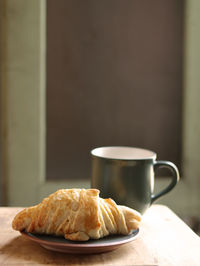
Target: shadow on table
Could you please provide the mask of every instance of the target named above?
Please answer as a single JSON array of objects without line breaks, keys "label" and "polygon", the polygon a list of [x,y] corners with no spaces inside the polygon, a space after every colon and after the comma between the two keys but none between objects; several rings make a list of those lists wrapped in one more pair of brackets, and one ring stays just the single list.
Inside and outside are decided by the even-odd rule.
[{"label": "shadow on table", "polygon": [[5,257],[3,263],[7,265],[24,263],[33,264],[51,264],[56,265],[60,264],[67,265],[83,265],[101,265],[105,262],[110,265],[115,264],[116,261],[121,260],[123,256],[127,256],[126,252],[123,252],[123,246],[121,249],[122,253],[117,250],[110,252],[99,254],[94,254],[90,255],[86,254],[82,255],[72,254],[66,254],[47,250],[36,243],[32,242],[28,240],[22,236],[18,236],[8,243],[3,246],[0,250],[1,254]]}]

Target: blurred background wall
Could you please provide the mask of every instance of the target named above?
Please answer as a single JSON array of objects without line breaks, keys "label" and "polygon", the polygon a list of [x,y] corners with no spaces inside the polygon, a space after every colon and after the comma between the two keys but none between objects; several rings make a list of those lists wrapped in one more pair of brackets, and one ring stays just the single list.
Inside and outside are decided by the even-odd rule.
[{"label": "blurred background wall", "polygon": [[[1,81],[3,77],[2,68],[2,64],[0,63],[0,206],[1,206],[3,202],[2,200],[3,188],[2,184],[3,180],[2,173],[3,175],[2,158],[2,103],[2,93],[1,89],[2,85],[2,81]],[[1,23],[0,26],[0,62],[3,62],[2,61],[2,29]],[[2,14],[0,11],[0,23],[2,22]]]},{"label": "blurred background wall", "polygon": [[[200,22],[200,2],[195,0],[187,1],[183,7],[183,1],[126,1],[126,5],[120,6],[121,1],[87,1],[82,5],[82,1],[59,1],[55,11],[60,14],[55,23],[51,1],[37,0],[1,0],[0,5],[2,37],[1,42],[1,53],[4,57],[1,61],[1,79],[2,91],[1,106],[3,121],[2,137],[4,166],[5,171],[2,178],[6,184],[5,195],[3,204],[11,206],[26,206],[34,204],[50,193],[61,187],[89,187],[89,149],[96,145],[127,145],[142,146],[157,151],[160,159],[172,160],[181,166],[183,177],[175,189],[159,202],[167,205],[180,215],[199,216],[200,202],[200,170],[199,166],[200,132],[199,114],[200,110],[199,50],[200,44],[199,32]],[[168,180],[165,178],[157,178],[156,183],[160,190]],[[61,27],[67,18],[67,27]],[[69,9],[63,6],[67,2]],[[139,13],[143,19],[140,23]],[[182,58],[182,47],[184,51]],[[78,163],[74,163],[74,158]]]},{"label": "blurred background wall", "polygon": [[[2,174],[3,174],[2,171],[3,170],[2,167],[2,147],[1,142],[2,140],[1,131],[2,133],[1,128],[1,122],[0,124],[0,207],[2,204],[2,195],[3,191],[2,186],[2,179],[3,181]],[[1,110],[0,112],[0,118],[1,116]],[[1,95],[0,97],[0,102],[1,100]]]},{"label": "blurred background wall", "polygon": [[48,0],[47,5],[47,176],[48,180],[57,179],[71,179],[78,178],[88,179],[90,175],[90,149],[100,146],[119,145],[138,146],[156,151],[159,159],[171,160],[181,169],[182,112],[183,90],[182,76],[184,11],[184,1],[180,0],[157,1],[139,0],[82,1]]}]

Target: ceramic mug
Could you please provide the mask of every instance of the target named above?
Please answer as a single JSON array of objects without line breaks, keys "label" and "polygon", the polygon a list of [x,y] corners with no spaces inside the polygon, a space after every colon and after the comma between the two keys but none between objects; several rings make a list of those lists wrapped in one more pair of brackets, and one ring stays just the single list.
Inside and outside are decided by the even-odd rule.
[{"label": "ceramic mug", "polygon": [[[102,147],[96,148],[91,151],[92,161],[92,172],[91,187],[96,188],[100,190],[100,196],[103,198],[113,198],[117,204],[128,206],[137,210],[143,214],[150,206],[153,202],[173,189],[179,179],[179,171],[174,163],[167,161],[156,161],[157,156],[155,152],[141,148],[117,146],[113,146],[109,147]],[[157,194],[154,194],[155,171],[160,167],[165,167],[171,170],[171,181],[169,185]]]}]

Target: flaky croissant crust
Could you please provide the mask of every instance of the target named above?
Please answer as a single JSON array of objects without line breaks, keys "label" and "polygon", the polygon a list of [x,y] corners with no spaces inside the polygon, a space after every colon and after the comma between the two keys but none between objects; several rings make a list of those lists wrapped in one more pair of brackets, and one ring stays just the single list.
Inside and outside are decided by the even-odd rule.
[{"label": "flaky croissant crust", "polygon": [[141,220],[141,215],[136,211],[127,207],[118,205],[111,199],[103,199],[99,197],[99,190],[95,189],[61,189],[52,194],[47,198],[46,198],[39,204],[32,207],[26,208],[16,215],[12,223],[13,229],[21,231],[25,230],[27,232],[43,234],[61,235],[68,239],[78,241],[86,241],[89,239],[98,239],[111,234],[119,234],[128,235],[134,230],[138,228]]}]

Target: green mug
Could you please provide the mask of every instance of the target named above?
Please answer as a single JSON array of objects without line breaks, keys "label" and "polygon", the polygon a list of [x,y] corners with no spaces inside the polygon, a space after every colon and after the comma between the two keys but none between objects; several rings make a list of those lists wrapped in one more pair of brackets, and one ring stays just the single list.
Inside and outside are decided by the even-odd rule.
[{"label": "green mug", "polygon": [[[103,198],[112,198],[118,204],[127,206],[137,210],[142,214],[150,207],[153,202],[173,189],[179,179],[179,172],[176,166],[172,162],[166,161],[156,161],[156,153],[152,151],[144,149],[132,147],[114,146],[109,147],[102,147],[96,148],[91,151],[92,161],[92,172],[91,187],[96,188],[100,190],[100,196]],[[171,181],[169,185],[159,193],[154,194],[154,187],[155,171],[160,167],[165,167],[171,170]]]}]

